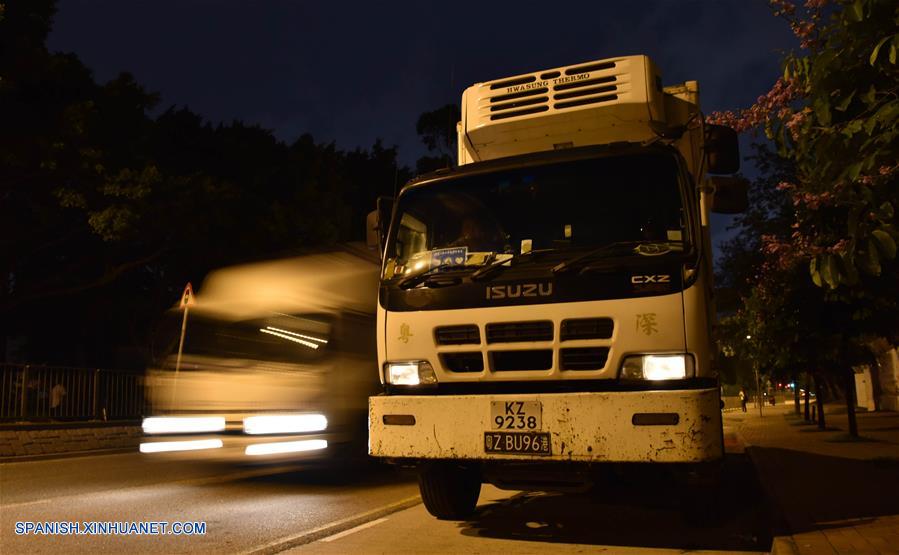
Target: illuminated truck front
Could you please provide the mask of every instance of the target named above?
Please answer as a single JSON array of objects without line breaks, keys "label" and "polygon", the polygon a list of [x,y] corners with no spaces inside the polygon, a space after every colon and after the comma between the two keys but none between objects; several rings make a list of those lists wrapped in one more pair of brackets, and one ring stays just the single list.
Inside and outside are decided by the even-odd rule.
[{"label": "illuminated truck front", "polygon": [[475,393],[485,383],[542,382],[550,390],[568,381],[691,378],[704,374],[706,362],[690,348],[684,320],[684,292],[699,275],[683,269],[696,267],[700,244],[691,210],[684,208],[695,204],[676,154],[663,148],[612,154],[591,149],[558,161],[536,159],[524,167],[477,172],[412,185],[400,196],[388,246],[380,297],[381,308],[386,312],[383,377],[390,393],[405,394],[432,389]]},{"label": "illuminated truck front", "polygon": [[[711,406],[715,415],[718,401],[708,362],[708,328],[697,285],[700,250],[692,193],[676,152],[663,148],[621,150],[595,149],[517,161],[520,167],[492,167],[408,186],[398,200],[388,244],[380,295],[384,330],[382,373],[387,395],[370,400],[371,452],[378,456],[419,459],[483,459],[537,456],[568,460],[667,461],[703,460],[720,456],[720,424],[692,417]],[[633,424],[676,418],[678,422],[633,433]],[[508,402],[521,403],[516,413],[505,410]],[[700,395],[678,395],[684,389],[705,391]],[[602,396],[626,403],[598,402]],[[649,391],[666,390],[669,394],[645,395]],[[617,416],[603,414],[611,408],[620,412]]]}]

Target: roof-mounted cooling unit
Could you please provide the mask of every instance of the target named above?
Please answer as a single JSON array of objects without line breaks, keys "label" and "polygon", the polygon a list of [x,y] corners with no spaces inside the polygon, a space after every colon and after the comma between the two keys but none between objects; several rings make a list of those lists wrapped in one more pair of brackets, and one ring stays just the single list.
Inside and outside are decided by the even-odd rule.
[{"label": "roof-mounted cooling unit", "polygon": [[459,128],[459,163],[494,159],[525,153],[622,141],[640,141],[653,137],[649,121],[664,121],[664,98],[661,79],[655,66],[647,56],[639,55],[595,61],[536,72],[473,85],[463,92],[462,119]]}]

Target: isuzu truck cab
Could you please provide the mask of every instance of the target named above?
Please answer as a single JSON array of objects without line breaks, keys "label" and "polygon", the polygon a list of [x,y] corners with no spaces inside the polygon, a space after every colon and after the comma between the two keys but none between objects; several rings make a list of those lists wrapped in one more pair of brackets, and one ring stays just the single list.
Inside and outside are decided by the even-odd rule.
[{"label": "isuzu truck cab", "polygon": [[709,210],[734,213],[745,205],[745,182],[733,177],[708,177],[707,173],[734,173],[740,163],[734,131],[703,123],[696,81],[663,88],[659,71],[648,57],[637,55],[571,65],[475,84],[464,91],[458,133],[458,166],[412,179],[391,203],[385,199],[369,218],[370,243],[384,246],[377,312],[377,346],[383,392],[369,400],[369,454],[418,468],[424,505],[436,518],[461,519],[473,512],[484,481],[509,489],[553,490],[586,487],[607,468],[631,465],[671,470],[693,484],[712,484],[723,455],[722,421],[711,331],[714,320]]}]

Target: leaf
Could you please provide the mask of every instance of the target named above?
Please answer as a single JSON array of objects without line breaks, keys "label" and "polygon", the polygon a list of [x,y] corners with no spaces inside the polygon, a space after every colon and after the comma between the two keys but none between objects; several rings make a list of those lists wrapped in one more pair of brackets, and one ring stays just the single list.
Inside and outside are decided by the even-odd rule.
[{"label": "leaf", "polygon": [[866,249],[863,254],[860,260],[862,269],[871,275],[878,276],[880,275],[881,267],[879,258],[877,248],[873,239],[869,238],[866,245]]},{"label": "leaf", "polygon": [[865,132],[869,135],[873,135],[873,131],[877,124],[877,119],[875,115],[868,118],[863,125]]},{"label": "leaf", "polygon": [[848,166],[846,170],[846,174],[850,181],[856,181],[861,171],[863,162],[858,162],[849,166]]},{"label": "leaf", "polygon": [[821,275],[818,269],[818,258],[816,257],[811,259],[809,269],[812,281],[816,286],[821,287],[823,286],[823,283]]},{"label": "leaf", "polygon": [[892,259],[896,257],[897,246],[894,240],[889,234],[882,230],[879,229],[872,232],[872,238],[877,244],[878,249],[883,258],[888,259]]},{"label": "leaf", "polygon": [[834,108],[841,112],[846,110],[854,97],[856,90],[854,89]]},{"label": "leaf", "polygon": [[839,284],[839,271],[835,264],[834,265],[833,255],[826,254],[821,256],[822,260],[822,276],[825,282],[831,289],[835,289]]},{"label": "leaf", "polygon": [[874,65],[877,58],[880,50],[884,43],[892,37],[888,36],[881,39],[875,46],[870,56],[869,61],[870,65]]},{"label": "leaf", "polygon": [[884,123],[892,119],[895,119],[899,113],[899,100],[892,100],[881,107],[873,117],[880,123]]},{"label": "leaf", "polygon": [[864,19],[864,15],[863,4],[862,0],[856,0],[847,10],[847,14],[851,20],[856,22],[860,22]]},{"label": "leaf", "polygon": [[829,126],[831,122],[830,105],[829,98],[826,96],[820,96],[814,100],[814,108],[815,114],[820,124],[824,126]]},{"label": "leaf", "polygon": [[842,130],[842,134],[848,138],[852,138],[852,136],[861,130],[863,126],[863,121],[859,119],[854,119],[847,123]]},{"label": "leaf", "polygon": [[861,96],[861,98],[869,108],[876,102],[876,89],[874,85],[870,85],[868,91]]}]

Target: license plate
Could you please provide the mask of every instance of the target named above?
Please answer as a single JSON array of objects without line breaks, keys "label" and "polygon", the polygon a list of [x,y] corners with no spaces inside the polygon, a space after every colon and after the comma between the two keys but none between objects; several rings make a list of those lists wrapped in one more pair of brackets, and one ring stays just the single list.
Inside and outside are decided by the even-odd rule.
[{"label": "license plate", "polygon": [[541,419],[542,409],[540,401],[491,401],[491,425],[493,430],[526,431],[539,431],[542,425]]},{"label": "license plate", "polygon": [[551,447],[550,434],[546,432],[485,432],[484,445],[486,453],[516,454],[529,455],[551,455]]}]

